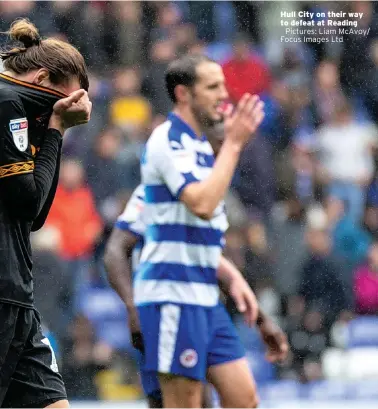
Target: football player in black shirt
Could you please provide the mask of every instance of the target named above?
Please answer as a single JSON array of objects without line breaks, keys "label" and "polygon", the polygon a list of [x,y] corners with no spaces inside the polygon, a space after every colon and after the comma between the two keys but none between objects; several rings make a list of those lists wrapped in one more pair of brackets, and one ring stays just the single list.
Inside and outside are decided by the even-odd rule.
[{"label": "football player in black shirt", "polygon": [[0,292],[0,407],[69,407],[63,382],[57,367],[55,357],[48,340],[42,333],[39,316],[33,305],[33,286],[30,232],[37,230],[43,225],[53,200],[57,186],[63,134],[67,128],[89,122],[91,105],[87,95],[88,85],[87,71],[83,57],[74,47],[65,42],[53,39],[41,39],[35,26],[24,18],[13,23],[8,33],[11,39],[19,42],[20,46],[0,52],[5,71],[0,76]]}]

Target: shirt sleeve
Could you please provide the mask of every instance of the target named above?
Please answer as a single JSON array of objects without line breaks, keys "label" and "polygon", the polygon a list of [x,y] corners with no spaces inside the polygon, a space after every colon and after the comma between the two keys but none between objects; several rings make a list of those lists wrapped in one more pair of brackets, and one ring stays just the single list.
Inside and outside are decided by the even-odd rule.
[{"label": "shirt sleeve", "polygon": [[149,156],[160,176],[174,197],[179,199],[181,194],[185,187],[191,183],[200,181],[195,175],[197,166],[197,155],[194,147],[194,143],[190,140],[190,137],[186,138],[184,137],[179,140],[169,137],[157,147],[156,139],[151,147],[152,148]]},{"label": "shirt sleeve", "polygon": [[140,238],[143,238],[145,233],[146,228],[145,223],[143,219],[144,199],[144,189],[140,184],[133,193],[124,210],[122,214],[118,218],[115,224],[116,227],[123,231],[128,231]]},{"label": "shirt sleeve", "polygon": [[[0,196],[14,217],[30,221],[34,221],[40,213],[52,187],[60,155],[62,137],[59,131],[52,129],[45,130],[44,140],[37,156],[33,158],[27,132],[28,127],[26,114],[20,101],[14,95],[6,95],[2,93],[0,103]],[[36,224],[41,225],[40,221]]]},{"label": "shirt sleeve", "polygon": [[2,100],[0,103],[1,144],[0,155],[0,179],[26,173],[32,173],[34,168],[34,163],[31,151],[31,147],[28,140],[28,123],[24,109],[20,101],[14,98],[9,98],[9,100]]}]

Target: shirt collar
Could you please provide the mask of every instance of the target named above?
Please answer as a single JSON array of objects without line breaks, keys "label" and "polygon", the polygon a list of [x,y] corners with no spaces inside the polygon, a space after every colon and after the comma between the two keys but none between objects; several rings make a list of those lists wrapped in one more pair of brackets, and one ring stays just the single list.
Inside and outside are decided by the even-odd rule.
[{"label": "shirt collar", "polygon": [[207,140],[206,136],[202,134],[199,138],[197,135],[191,127],[180,117],[176,114],[172,112],[170,112],[167,117],[169,121],[170,121],[178,127],[181,131],[186,133],[192,138],[196,140],[205,141]]}]

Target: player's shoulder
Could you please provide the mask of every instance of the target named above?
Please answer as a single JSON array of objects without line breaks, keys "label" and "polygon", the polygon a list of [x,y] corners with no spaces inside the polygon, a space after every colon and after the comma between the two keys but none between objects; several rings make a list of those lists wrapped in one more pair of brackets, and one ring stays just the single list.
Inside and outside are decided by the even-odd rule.
[{"label": "player's shoulder", "polygon": [[173,122],[169,119],[168,119],[156,128],[152,133],[147,143],[147,149],[155,151],[156,150],[160,151],[167,150],[193,149],[195,145],[195,141],[193,139],[189,134],[185,132],[182,127],[177,125],[173,120]]},{"label": "player's shoulder", "polygon": [[6,103],[13,102],[19,104],[21,104],[21,100],[16,90],[15,89],[10,87],[3,84],[0,84],[0,103]]},{"label": "player's shoulder", "polygon": [[170,131],[170,129],[172,125],[170,121],[166,119],[166,121],[156,127],[151,134],[147,142],[147,147],[148,149],[161,148],[164,143],[167,143],[168,139],[168,135]]}]

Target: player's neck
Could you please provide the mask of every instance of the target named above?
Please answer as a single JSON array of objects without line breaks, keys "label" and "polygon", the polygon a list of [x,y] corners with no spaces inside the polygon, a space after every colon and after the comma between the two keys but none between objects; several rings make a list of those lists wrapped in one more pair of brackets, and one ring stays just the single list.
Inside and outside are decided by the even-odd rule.
[{"label": "player's neck", "polygon": [[203,133],[203,131],[202,127],[191,111],[191,110],[184,108],[179,107],[175,107],[173,110],[174,115],[175,114],[183,120],[186,124],[190,126],[195,133],[198,138],[200,138]]}]

